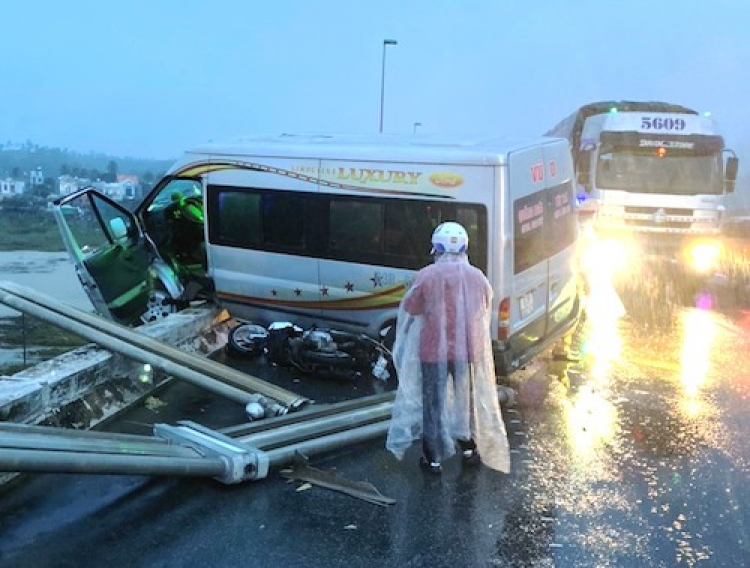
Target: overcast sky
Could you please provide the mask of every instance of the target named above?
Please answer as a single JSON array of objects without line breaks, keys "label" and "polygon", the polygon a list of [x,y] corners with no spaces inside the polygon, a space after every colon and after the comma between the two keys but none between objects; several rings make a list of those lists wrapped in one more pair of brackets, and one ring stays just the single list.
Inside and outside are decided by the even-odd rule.
[{"label": "overcast sky", "polygon": [[623,0],[285,0],[0,0],[3,46],[0,98],[0,139],[126,156],[172,159],[194,144],[254,133],[376,133],[379,127],[383,39],[398,41],[386,51],[384,132],[412,133],[416,122],[421,133],[495,134],[512,136],[541,134],[581,104],[602,99],[665,100],[711,112],[723,128],[727,142],[739,151],[750,146],[750,2],[746,0]]}]

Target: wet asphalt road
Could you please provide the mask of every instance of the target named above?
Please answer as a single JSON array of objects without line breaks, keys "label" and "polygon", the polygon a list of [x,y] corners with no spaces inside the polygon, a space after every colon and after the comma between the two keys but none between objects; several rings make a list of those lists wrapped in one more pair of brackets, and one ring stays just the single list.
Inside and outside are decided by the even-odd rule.
[{"label": "wet asphalt road", "polygon": [[[671,287],[646,280],[621,291],[622,311],[605,286],[592,288],[590,315],[574,339],[580,361],[557,360],[549,353],[510,380],[518,390],[518,405],[504,410],[512,451],[512,473],[508,476],[486,469],[462,470],[460,462],[447,462],[442,478],[428,477],[417,468],[417,447],[401,462],[394,459],[379,440],[313,458],[311,464],[356,481],[369,481],[397,504],[383,508],[318,486],[301,492],[273,470],[265,480],[228,488],[212,480],[46,474],[30,476],[0,496],[0,567],[398,566],[747,566],[750,562],[750,354],[750,314],[737,305],[692,291],[688,300],[677,298]],[[110,425],[111,430],[150,434],[150,423],[189,418],[215,428],[243,422],[243,409],[185,384],[173,384],[158,395],[160,405],[139,406]],[[339,383],[295,377],[257,362],[244,367],[323,403],[368,394],[383,386],[373,383]]]}]

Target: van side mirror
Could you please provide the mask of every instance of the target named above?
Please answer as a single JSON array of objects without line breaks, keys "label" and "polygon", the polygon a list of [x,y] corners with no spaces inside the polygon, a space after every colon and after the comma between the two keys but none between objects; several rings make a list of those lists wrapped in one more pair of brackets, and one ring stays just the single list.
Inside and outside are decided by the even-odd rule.
[{"label": "van side mirror", "polygon": [[739,159],[735,156],[729,156],[726,162],[725,181],[725,185],[727,193],[730,193],[734,191],[735,183],[738,173],[738,167]]},{"label": "van side mirror", "polygon": [[124,220],[120,217],[116,217],[109,220],[109,225],[111,230],[112,236],[115,242],[126,242],[128,235],[128,231],[127,226]]}]

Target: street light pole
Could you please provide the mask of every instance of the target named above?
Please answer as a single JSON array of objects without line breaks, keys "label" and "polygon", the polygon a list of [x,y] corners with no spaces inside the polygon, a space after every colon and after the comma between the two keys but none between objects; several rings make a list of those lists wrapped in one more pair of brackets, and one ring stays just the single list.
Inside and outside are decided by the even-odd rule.
[{"label": "street light pole", "polygon": [[382,65],[381,84],[380,112],[380,117],[379,132],[382,133],[383,131],[383,115],[384,111],[385,75],[386,51],[386,47],[389,45],[397,45],[397,41],[392,39],[384,39],[383,42]]}]

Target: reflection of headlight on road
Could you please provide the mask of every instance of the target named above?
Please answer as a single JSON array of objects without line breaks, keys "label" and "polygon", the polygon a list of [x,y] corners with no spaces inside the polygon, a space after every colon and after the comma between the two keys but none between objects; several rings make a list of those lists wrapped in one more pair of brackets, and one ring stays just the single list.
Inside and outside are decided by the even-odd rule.
[{"label": "reflection of headlight on road", "polygon": [[597,448],[603,443],[609,442],[614,437],[617,414],[615,407],[598,392],[590,387],[584,386],[567,407],[566,418],[567,431],[571,448],[580,458],[594,459]]},{"label": "reflection of headlight on road", "polygon": [[688,249],[688,256],[691,266],[696,270],[700,272],[704,272],[709,270],[715,266],[721,252],[720,246],[716,243],[712,242],[699,242],[691,245]]}]

